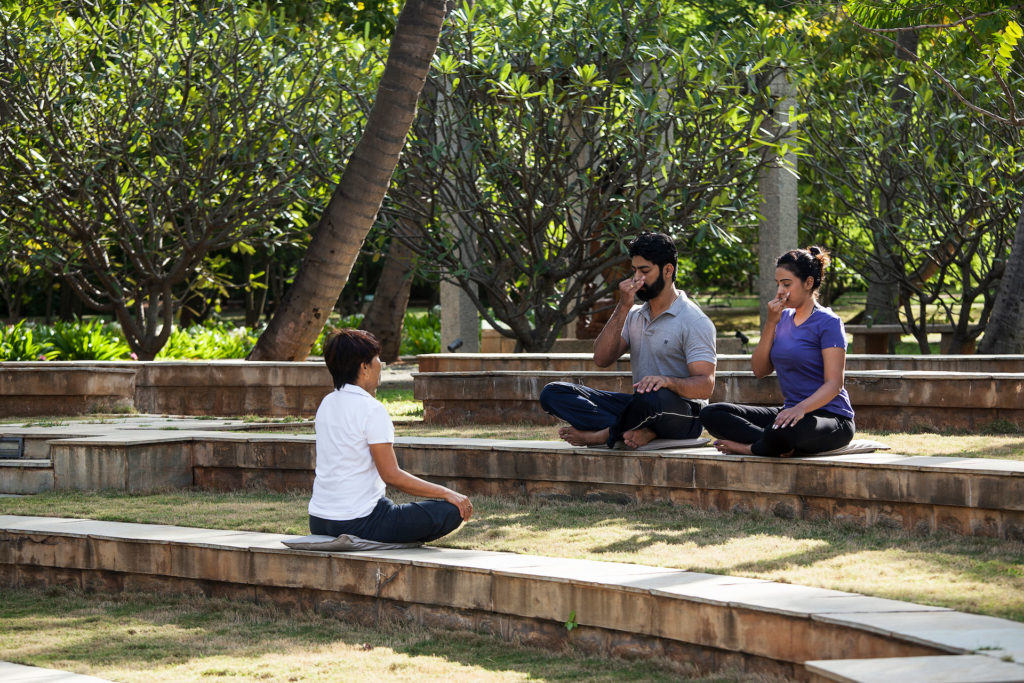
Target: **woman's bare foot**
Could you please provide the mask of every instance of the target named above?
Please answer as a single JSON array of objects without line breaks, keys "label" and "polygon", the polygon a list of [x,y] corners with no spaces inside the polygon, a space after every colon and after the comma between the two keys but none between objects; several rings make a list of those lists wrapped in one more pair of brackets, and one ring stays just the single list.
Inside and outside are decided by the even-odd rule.
[{"label": "woman's bare foot", "polygon": [[713,442],[714,447],[720,452],[724,454],[742,454],[751,455],[752,453],[750,444],[745,444],[729,440],[720,439]]},{"label": "woman's bare foot", "polygon": [[656,434],[651,430],[647,428],[643,428],[625,431],[623,434],[623,440],[627,447],[635,449],[644,446],[656,437]]},{"label": "woman's bare foot", "polygon": [[577,446],[585,446],[606,444],[609,435],[609,429],[607,428],[597,431],[583,431],[570,426],[566,426],[559,429],[558,433],[560,438],[572,445]]}]

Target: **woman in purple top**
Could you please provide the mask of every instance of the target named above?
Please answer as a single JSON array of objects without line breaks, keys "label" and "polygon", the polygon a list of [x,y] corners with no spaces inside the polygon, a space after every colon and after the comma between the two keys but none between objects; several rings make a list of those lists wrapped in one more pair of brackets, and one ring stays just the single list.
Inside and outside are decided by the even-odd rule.
[{"label": "woman in purple top", "polygon": [[832,310],[817,304],[817,293],[829,262],[827,251],[813,247],[792,250],[778,258],[776,270],[777,294],[767,305],[768,312],[761,338],[752,355],[752,371],[760,379],[776,371],[784,400],[783,407],[766,407],[719,403],[709,405],[700,412],[700,421],[716,440],[714,445],[720,452],[782,457],[823,452],[843,447],[851,441],[855,432],[854,413],[844,386],[846,339],[843,322]]}]

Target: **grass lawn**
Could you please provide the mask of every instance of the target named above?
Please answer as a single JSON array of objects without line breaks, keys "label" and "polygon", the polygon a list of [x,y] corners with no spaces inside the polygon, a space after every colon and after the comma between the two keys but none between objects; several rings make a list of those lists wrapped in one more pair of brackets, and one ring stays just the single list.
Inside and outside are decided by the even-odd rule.
[{"label": "grass lawn", "polygon": [[508,644],[491,637],[464,632],[430,631],[413,626],[387,623],[374,627],[357,626],[328,615],[290,611],[244,601],[146,594],[88,595],[60,588],[41,590],[0,590],[0,660],[87,674],[115,681],[136,681],[141,683],[233,680],[327,682],[380,680],[393,681],[680,681],[743,681],[750,677],[687,678],[679,667],[663,661],[626,661],[584,656],[572,651],[554,652]]}]

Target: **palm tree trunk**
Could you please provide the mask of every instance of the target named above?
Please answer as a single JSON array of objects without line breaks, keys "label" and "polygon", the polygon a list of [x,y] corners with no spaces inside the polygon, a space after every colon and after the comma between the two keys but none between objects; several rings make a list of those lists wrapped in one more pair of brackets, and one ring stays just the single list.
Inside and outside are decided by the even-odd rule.
[{"label": "palm tree trunk", "polygon": [[1024,290],[1024,206],[1016,224],[1014,239],[999,286],[993,308],[978,351],[983,354],[1024,354],[1024,307],[1021,295]]},{"label": "palm tree trunk", "polygon": [[388,251],[374,297],[359,328],[370,332],[378,338],[382,347],[380,358],[386,362],[393,362],[399,359],[403,324],[411,291],[412,279],[411,275],[414,253],[405,243],[398,239],[393,239]]},{"label": "palm tree trunk", "polygon": [[416,105],[436,49],[446,11],[446,0],[407,0],[400,14],[390,45],[387,61],[365,129],[319,222],[294,282],[249,356],[249,360],[301,360],[305,358],[326,322],[346,282],[364,239],[374,223],[414,118]]}]

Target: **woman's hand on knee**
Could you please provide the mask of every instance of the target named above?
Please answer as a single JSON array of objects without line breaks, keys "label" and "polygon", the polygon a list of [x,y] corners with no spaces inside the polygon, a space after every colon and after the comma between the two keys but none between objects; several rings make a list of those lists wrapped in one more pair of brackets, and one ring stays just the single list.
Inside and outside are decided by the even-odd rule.
[{"label": "woman's hand on knee", "polygon": [[781,410],[773,422],[773,429],[777,429],[795,426],[805,416],[805,412],[796,407]]},{"label": "woman's hand on knee", "polygon": [[444,500],[454,505],[459,509],[460,515],[463,521],[468,521],[471,517],[473,513],[473,507],[470,499],[466,496],[457,492],[449,490],[449,492],[444,496]]}]

